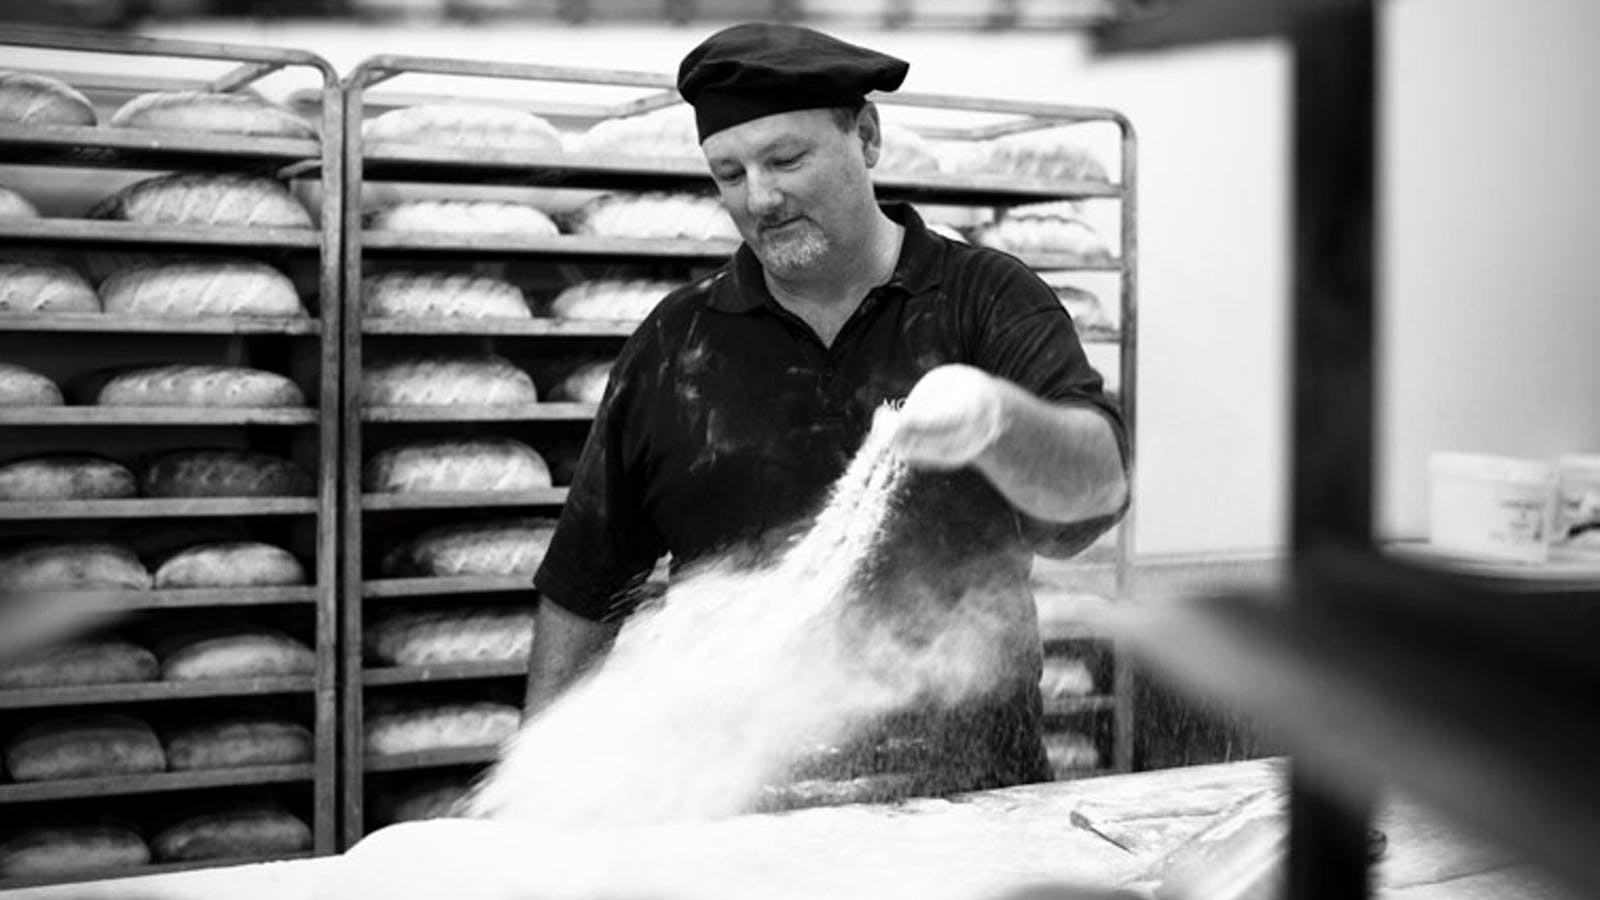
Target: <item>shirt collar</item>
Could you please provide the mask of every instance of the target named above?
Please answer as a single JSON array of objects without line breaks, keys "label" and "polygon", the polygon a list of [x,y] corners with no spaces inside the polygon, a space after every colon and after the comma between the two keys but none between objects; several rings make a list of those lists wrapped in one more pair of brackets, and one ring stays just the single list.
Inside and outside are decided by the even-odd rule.
[{"label": "shirt collar", "polygon": [[[945,252],[944,239],[929,232],[917,212],[907,203],[888,203],[880,205],[883,212],[906,229],[895,269],[885,287],[898,288],[911,295],[917,295],[937,285],[941,279]],[[776,304],[766,284],[759,261],[747,245],[741,243],[728,268],[728,277],[716,279],[707,304],[712,308],[723,312],[746,313],[768,304]]]}]

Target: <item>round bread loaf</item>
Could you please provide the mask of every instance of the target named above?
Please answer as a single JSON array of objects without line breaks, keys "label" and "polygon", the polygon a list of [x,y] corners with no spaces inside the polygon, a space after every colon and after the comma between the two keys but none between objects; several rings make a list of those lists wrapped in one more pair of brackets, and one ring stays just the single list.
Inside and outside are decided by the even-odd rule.
[{"label": "round bread loaf", "polygon": [[603,120],[590,127],[575,142],[577,153],[588,154],[655,158],[679,158],[699,161],[703,159],[692,107],[682,104],[644,114]]},{"label": "round bread loaf", "polygon": [[141,866],[151,862],[150,850],[142,838],[130,829],[119,825],[88,823],[62,826],[25,828],[0,843],[0,877],[16,878],[79,875]]},{"label": "round bread loaf", "polygon": [[116,271],[100,284],[101,302],[108,313],[157,317],[239,316],[285,318],[306,315],[292,281],[282,272],[266,263],[249,260],[171,262],[136,266]]},{"label": "round bread loaf", "polygon": [[362,139],[369,143],[398,142],[445,147],[484,148],[559,153],[563,148],[562,136],[548,121],[532,113],[495,106],[456,104],[424,104],[385,112],[362,123]]},{"label": "round bread loaf", "polygon": [[532,378],[507,360],[497,356],[435,356],[397,359],[375,363],[368,367],[362,379],[361,399],[364,406],[512,406],[538,403],[538,395]]},{"label": "round bread loaf", "polygon": [[137,483],[131,471],[115,461],[88,454],[60,454],[27,458],[0,465],[0,501],[40,500],[111,499],[137,496]]},{"label": "round bread loaf", "polygon": [[64,125],[69,126],[96,126],[97,117],[91,102],[80,92],[65,82],[51,77],[26,72],[0,71],[0,122],[34,126]]},{"label": "round bread loaf", "polygon": [[635,279],[601,279],[581,283],[568,287],[555,297],[551,304],[551,314],[558,318],[574,320],[607,320],[640,321],[647,317],[664,297],[678,287],[678,283],[661,280]]},{"label": "round bread loaf", "polygon": [[419,200],[403,202],[371,213],[368,217],[368,227],[374,231],[512,234],[521,237],[550,237],[559,234],[558,226],[548,215],[530,205],[504,201]]},{"label": "round bread loaf", "polygon": [[151,587],[151,577],[137,557],[127,547],[105,542],[82,541],[36,543],[0,553],[0,590],[27,591],[117,590],[122,589],[145,590]]},{"label": "round bread loaf", "polygon": [[48,378],[22,366],[0,362],[0,407],[63,406],[64,397],[58,386]]},{"label": "round bread loaf", "polygon": [[243,624],[202,629],[161,637],[156,648],[161,660],[162,680],[179,681],[308,675],[315,673],[316,661],[314,653],[304,644],[281,632],[260,626]]},{"label": "round bread loaf", "polygon": [[881,125],[882,139],[879,158],[876,165],[878,171],[902,173],[918,173],[937,172],[940,168],[940,163],[926,140],[909,128],[894,123],[884,122]]},{"label": "round bread loaf", "polygon": [[310,475],[290,461],[260,453],[232,450],[180,450],[161,456],[140,474],[140,489],[145,496],[155,498],[310,496],[315,493],[315,483]]},{"label": "round bread loaf", "polygon": [[229,133],[296,138],[316,138],[316,131],[311,124],[286,110],[254,95],[195,91],[145,93],[127,102],[112,115],[109,124],[118,127],[173,131]]},{"label": "round bread loaf", "polygon": [[953,154],[950,167],[953,172],[1055,181],[1086,181],[1109,183],[1105,166],[1089,151],[1057,133],[1033,133],[1003,137],[962,148]]},{"label": "round bread loaf", "polygon": [[52,312],[77,313],[100,313],[102,308],[100,298],[85,279],[72,269],[62,265],[50,263],[8,263],[0,263],[0,314]]},{"label": "round bread loaf", "polygon": [[90,218],[115,219],[146,224],[206,225],[234,227],[312,228],[313,222],[308,212],[281,183],[270,179],[224,174],[177,173],[159,176],[134,183],[107,198],[90,211]]},{"label": "round bread loaf", "polygon": [[10,188],[0,185],[0,220],[9,219],[32,219],[39,218],[39,212],[29,200]]},{"label": "round bread loaf", "polygon": [[530,609],[519,607],[481,607],[402,612],[385,616],[373,623],[364,633],[367,653],[375,662],[389,666],[416,666],[469,662],[516,662],[528,659],[534,628],[534,615]]},{"label": "round bread loaf", "polygon": [[365,724],[366,752],[367,756],[383,756],[446,749],[496,745],[514,734],[520,725],[520,712],[516,707],[492,702],[446,703],[378,711],[369,716]]},{"label": "round bread loaf", "polygon": [[1042,695],[1048,699],[1055,699],[1086,696],[1093,693],[1095,686],[1093,675],[1085,661],[1075,657],[1052,657],[1045,657],[1040,685]]},{"label": "round bread loaf", "polygon": [[718,240],[739,241],[740,236],[732,220],[717,199],[693,194],[646,193],[634,195],[612,194],[598,197],[579,208],[572,216],[572,233],[602,237],[650,239]]},{"label": "round bread loaf", "polygon": [[54,644],[0,664],[0,689],[14,689],[155,681],[159,675],[159,664],[152,651],[123,639],[112,637],[93,637]]},{"label": "round bread loaf", "polygon": [[301,585],[307,582],[306,572],[297,558],[282,548],[259,542],[238,541],[210,543],[185,549],[174,554],[159,566],[154,573],[154,584],[157,589],[266,586],[273,585]]},{"label": "round bread loaf", "polygon": [[599,405],[603,397],[615,361],[610,359],[583,362],[567,374],[555,385],[550,394],[550,400]]},{"label": "round bread loaf", "polygon": [[1098,233],[1082,221],[1056,216],[1008,217],[979,229],[975,236],[975,244],[1016,254],[1049,254],[1065,256],[1081,263],[1105,263],[1112,259],[1109,248]]},{"label": "round bread loaf", "polygon": [[464,491],[523,491],[547,488],[552,484],[550,471],[543,457],[531,447],[511,438],[493,436],[474,438],[452,438],[421,440],[388,448],[374,455],[364,467],[363,482],[365,490],[376,493],[451,492]]},{"label": "round bread loaf", "polygon": [[141,369],[119,374],[107,382],[97,394],[95,403],[104,406],[202,407],[251,408],[258,407],[297,407],[305,405],[305,396],[294,382],[279,374],[245,367],[212,365],[184,365],[180,364]]},{"label": "round bread loaf", "polygon": [[554,531],[554,521],[528,518],[485,522],[458,523],[434,527],[394,547],[382,559],[380,569],[384,575],[392,577],[444,577],[448,576],[533,574],[542,560]]},{"label": "round bread loaf", "polygon": [[479,319],[530,319],[531,312],[519,288],[502,280],[469,274],[445,272],[393,272],[364,279],[362,297],[363,315],[372,318],[454,318]]},{"label": "round bread loaf", "polygon": [[163,862],[178,862],[253,857],[279,856],[301,852],[312,848],[312,835],[307,825],[274,802],[241,802],[186,818],[156,834],[150,843],[156,859]]},{"label": "round bread loaf", "polygon": [[398,792],[380,795],[379,806],[383,813],[383,822],[392,823],[462,816],[461,803],[472,789],[473,779],[464,775],[447,775],[425,778],[406,786]]},{"label": "round bread loaf", "polygon": [[169,768],[174,771],[284,765],[308,762],[313,757],[312,735],[306,727],[290,720],[247,715],[173,729],[165,735],[165,750]]},{"label": "round bread loaf", "polygon": [[121,714],[98,714],[68,717],[40,722],[16,734],[6,745],[6,765],[11,777],[18,782],[113,776],[165,771],[166,759],[156,734],[145,721]]}]

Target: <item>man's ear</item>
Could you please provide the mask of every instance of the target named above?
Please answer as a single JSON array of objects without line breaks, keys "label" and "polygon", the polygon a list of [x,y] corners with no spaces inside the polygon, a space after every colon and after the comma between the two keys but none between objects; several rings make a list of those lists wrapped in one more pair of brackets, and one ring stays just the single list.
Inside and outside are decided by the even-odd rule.
[{"label": "man's ear", "polygon": [[880,158],[882,146],[882,130],[877,107],[871,102],[865,102],[857,118],[856,127],[857,135],[862,143],[863,154],[866,164],[870,168],[874,167]]}]

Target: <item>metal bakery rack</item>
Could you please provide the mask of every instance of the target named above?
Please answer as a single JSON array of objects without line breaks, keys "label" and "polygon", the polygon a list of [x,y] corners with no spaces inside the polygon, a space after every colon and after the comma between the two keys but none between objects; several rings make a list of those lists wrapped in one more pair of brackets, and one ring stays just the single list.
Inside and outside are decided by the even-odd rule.
[{"label": "metal bakery rack", "polygon": [[[67,384],[103,367],[158,361],[246,364],[288,375],[308,397],[307,408],[119,408],[88,405],[0,408],[5,458],[64,451],[97,453],[131,463],[152,452],[193,445],[272,451],[314,473],[315,495],[298,497],[0,501],[0,545],[46,538],[116,537],[139,549],[165,540],[197,542],[237,534],[283,546],[302,561],[309,577],[306,585],[63,593],[51,601],[95,608],[113,631],[160,633],[215,618],[264,623],[297,637],[314,650],[315,673],[277,677],[108,684],[0,690],[0,738],[48,716],[86,712],[133,712],[158,725],[185,717],[225,716],[256,705],[310,729],[312,758],[294,764],[30,782],[0,781],[0,826],[20,826],[59,816],[113,814],[148,834],[180,811],[200,812],[243,797],[269,796],[311,827],[312,846],[291,856],[328,853],[336,849],[336,491],[340,312],[341,126],[338,78],[326,61],[308,53],[250,46],[0,28],[8,68],[60,78],[88,96],[101,112],[99,126],[0,125],[0,180],[32,199],[46,217],[0,220],[0,238],[9,254],[54,259],[91,272],[131,257],[243,257],[265,261],[290,275],[312,315],[296,319],[162,318],[108,314],[0,313],[0,359],[24,364]],[[307,229],[144,224],[77,218],[85,195],[153,174],[176,171],[263,175],[290,183],[321,223]],[[266,84],[316,91],[326,98],[315,126],[328,140],[149,130],[106,126],[104,112],[135,95],[158,91],[252,92]],[[141,868],[0,879],[0,888],[212,866],[254,858],[155,860]]]},{"label": "metal bakery rack", "polygon": [[[493,274],[520,285],[534,305],[574,279],[616,275],[688,280],[713,271],[736,246],[727,241],[625,239],[567,234],[544,236],[378,231],[364,228],[363,208],[399,199],[521,198],[559,214],[599,192],[711,190],[703,160],[694,157],[597,155],[572,149],[549,153],[363,141],[363,121],[384,111],[424,104],[468,102],[534,112],[571,137],[602,121],[680,105],[670,75],[385,55],[366,60],[345,78],[345,282],[342,512],[343,606],[343,841],[350,844],[385,821],[368,812],[426,770],[468,778],[494,758],[495,746],[448,747],[395,756],[369,756],[364,745],[366,706],[376,695],[414,694],[520,704],[524,667],[504,660],[410,668],[373,668],[363,654],[366,618],[405,603],[532,603],[529,576],[385,578],[374,563],[388,545],[421,525],[517,514],[553,515],[565,499],[563,454],[577,448],[595,411],[589,405],[540,402],[523,407],[365,408],[360,404],[364,359],[377,354],[444,348],[497,353],[535,371],[549,354],[615,352],[637,323],[535,318],[517,321],[363,319],[362,278],[398,267],[433,267]],[[1126,118],[1109,109],[895,93],[872,98],[923,137],[960,145],[1069,125],[1096,130],[1117,160],[1107,181],[1031,180],[999,175],[887,172],[874,178],[881,197],[977,214],[1028,204],[1076,200],[1107,209],[1113,255],[1102,259],[1046,254],[1027,259],[1038,271],[1099,277],[1117,301],[1107,326],[1084,337],[1098,368],[1112,374],[1131,428],[1134,422],[1136,325],[1135,136]],[[411,437],[506,433],[550,453],[558,487],[538,492],[460,495],[362,494],[362,466],[374,450]],[[1083,621],[1045,618],[1046,652],[1085,657],[1097,681],[1093,694],[1047,700],[1050,727],[1082,729],[1092,735],[1099,763],[1077,775],[1131,768],[1131,674],[1105,633]],[[1131,517],[1088,564],[1051,565],[1040,603],[1058,609],[1088,593],[1115,595],[1125,585],[1131,553]]]}]

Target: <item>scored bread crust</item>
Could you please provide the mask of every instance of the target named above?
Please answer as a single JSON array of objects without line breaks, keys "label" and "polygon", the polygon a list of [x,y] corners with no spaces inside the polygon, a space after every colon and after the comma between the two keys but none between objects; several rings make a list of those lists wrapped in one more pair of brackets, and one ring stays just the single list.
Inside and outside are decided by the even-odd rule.
[{"label": "scored bread crust", "polygon": [[0,664],[0,689],[11,689],[155,681],[159,675],[159,662],[150,650],[116,637],[92,637],[54,644]]},{"label": "scored bread crust", "polygon": [[569,286],[561,291],[551,302],[551,314],[557,318],[575,320],[600,320],[639,321],[647,317],[663,298],[679,286],[677,282],[647,279],[597,279]]},{"label": "scored bread crust", "polygon": [[974,237],[974,244],[1017,254],[1057,254],[1072,257],[1084,263],[1110,262],[1112,255],[1103,238],[1088,225],[1076,219],[1053,215],[1045,216],[1007,217],[978,229]]},{"label": "scored bread crust", "polygon": [[310,761],[312,757],[312,736],[306,727],[290,720],[258,716],[239,716],[176,728],[166,733],[164,743],[169,768],[175,771],[292,764]]},{"label": "scored bread crust", "polygon": [[447,272],[392,272],[363,279],[362,315],[373,318],[415,318],[530,319],[532,314],[520,289],[507,281],[478,275]]},{"label": "scored bread crust", "polygon": [[564,148],[561,134],[545,119],[529,112],[493,106],[458,104],[423,104],[385,112],[362,123],[362,140],[371,143],[398,142],[447,147],[482,147],[496,149],[559,153]]},{"label": "scored bread crust", "polygon": [[1085,181],[1109,184],[1110,179],[1104,164],[1090,151],[1058,135],[1042,135],[1022,134],[992,140],[960,149],[951,162],[950,169],[955,172],[1052,181]]},{"label": "scored bread crust", "polygon": [[506,201],[468,200],[418,200],[401,202],[369,213],[367,227],[376,231],[494,234],[514,234],[520,237],[553,237],[560,233],[558,226],[548,215],[531,205]]},{"label": "scored bread crust", "polygon": [[29,827],[0,842],[0,876],[21,878],[77,874],[142,866],[151,861],[151,851],[137,833],[123,826],[98,823],[82,823],[57,826]]},{"label": "scored bread crust", "polygon": [[606,119],[596,123],[576,139],[575,146],[579,153],[636,157],[702,159],[693,111],[688,105],[679,105],[645,114]]},{"label": "scored bread crust", "polygon": [[382,559],[379,570],[388,577],[446,577],[451,576],[532,574],[542,560],[554,531],[554,522],[546,519],[525,518],[483,522],[455,523],[431,528],[393,547]]},{"label": "scored bread crust", "polygon": [[140,489],[144,496],[169,498],[307,496],[314,495],[315,484],[311,476],[291,461],[262,453],[233,450],[179,450],[160,456],[140,474]]},{"label": "scored bread crust", "polygon": [[598,405],[602,400],[615,360],[611,359],[584,361],[567,374],[552,389],[549,399],[562,401]]},{"label": "scored bread crust", "polygon": [[130,716],[115,714],[92,714],[47,720],[24,729],[9,741],[6,748],[7,769],[12,779],[20,782],[127,775],[164,771],[166,767],[165,755],[156,734],[146,722]]},{"label": "scored bread crust", "polygon": [[135,370],[114,376],[97,392],[96,403],[103,406],[256,408],[261,407],[300,407],[305,405],[305,398],[299,387],[286,377],[276,373],[238,366],[198,365],[177,364]]},{"label": "scored bread crust", "polygon": [[25,197],[10,188],[0,185],[0,219],[34,219],[40,217],[37,208]]},{"label": "scored bread crust", "polygon": [[100,299],[106,313],[168,317],[242,316],[287,318],[307,315],[292,282],[284,273],[266,263],[250,260],[226,260],[222,261],[193,261],[140,265],[115,271],[100,284]]},{"label": "scored bread crust", "polygon": [[206,225],[230,227],[251,227],[303,229],[314,227],[310,214],[281,183],[271,179],[227,174],[174,173],[143,180],[128,186],[104,199],[89,211],[90,218],[121,220],[146,224]]},{"label": "scored bread crust", "polygon": [[446,775],[430,777],[408,785],[397,792],[380,794],[379,805],[385,812],[384,818],[389,824],[457,816],[460,812],[462,802],[472,789],[474,778],[464,775]]},{"label": "scored bread crust", "polygon": [[940,171],[940,163],[927,141],[919,134],[907,127],[884,121],[881,125],[881,138],[880,153],[875,170],[899,173],[923,173]]},{"label": "scored bread crust", "polygon": [[307,675],[314,673],[316,666],[315,654],[304,644],[276,630],[254,625],[235,625],[201,629],[180,634],[163,636],[157,647],[163,679],[169,681],[183,681]]},{"label": "scored bread crust", "polygon": [[526,660],[530,651],[535,619],[531,610],[519,607],[480,607],[402,612],[377,619],[365,632],[365,643],[368,654],[373,660],[387,666],[413,666],[473,662],[512,662]]},{"label": "scored bread crust", "polygon": [[157,833],[151,843],[155,858],[164,862],[174,862],[283,855],[311,849],[312,834],[306,824],[274,803],[263,802],[241,802],[188,817]]},{"label": "scored bread crust", "polygon": [[120,463],[90,454],[50,454],[16,460],[0,466],[0,501],[45,500],[116,499],[137,496],[137,482],[132,472]]},{"label": "scored bread crust", "polygon": [[363,482],[365,490],[376,493],[453,492],[460,491],[522,491],[548,488],[553,484],[549,467],[541,455],[526,444],[510,438],[496,437],[428,439],[392,446],[374,455],[364,467]]},{"label": "scored bread crust", "polygon": [[109,124],[114,127],[159,130],[173,130],[244,134],[260,136],[298,138],[316,138],[317,132],[311,124],[288,111],[259,97],[248,94],[192,91],[148,92],[129,100],[110,117]]},{"label": "scored bread crust", "polygon": [[0,122],[37,126],[93,126],[97,124],[97,116],[92,104],[85,95],[65,82],[51,77],[26,72],[0,71]]},{"label": "scored bread crust", "polygon": [[19,592],[118,589],[145,590],[151,588],[151,576],[133,552],[122,545],[98,541],[38,542],[0,553],[0,589]]},{"label": "scored bread crust", "polygon": [[364,406],[438,406],[455,405],[488,406],[524,405],[538,402],[538,393],[531,376],[502,357],[487,356],[449,356],[405,357],[376,363],[367,368],[362,380],[361,399]]},{"label": "scored bread crust", "polygon": [[366,722],[366,755],[381,756],[450,748],[473,747],[498,744],[515,733],[520,723],[520,712],[511,705],[488,702],[449,703],[376,711]]},{"label": "scored bread crust", "polygon": [[48,378],[23,366],[0,362],[0,407],[60,406],[64,404],[64,397],[59,387]]},{"label": "scored bread crust", "polygon": [[700,195],[659,192],[649,192],[640,194],[607,194],[585,203],[571,217],[572,233],[602,237],[646,239],[719,240],[738,241],[740,236],[732,220],[718,200]]},{"label": "scored bread crust", "polygon": [[270,544],[248,541],[231,541],[204,544],[184,549],[174,554],[156,568],[153,578],[156,589],[300,585],[307,583],[307,575],[299,560],[286,550]]},{"label": "scored bread crust", "polygon": [[8,313],[99,313],[102,309],[101,300],[89,283],[73,269],[61,264],[4,262],[0,264],[0,315]]}]

